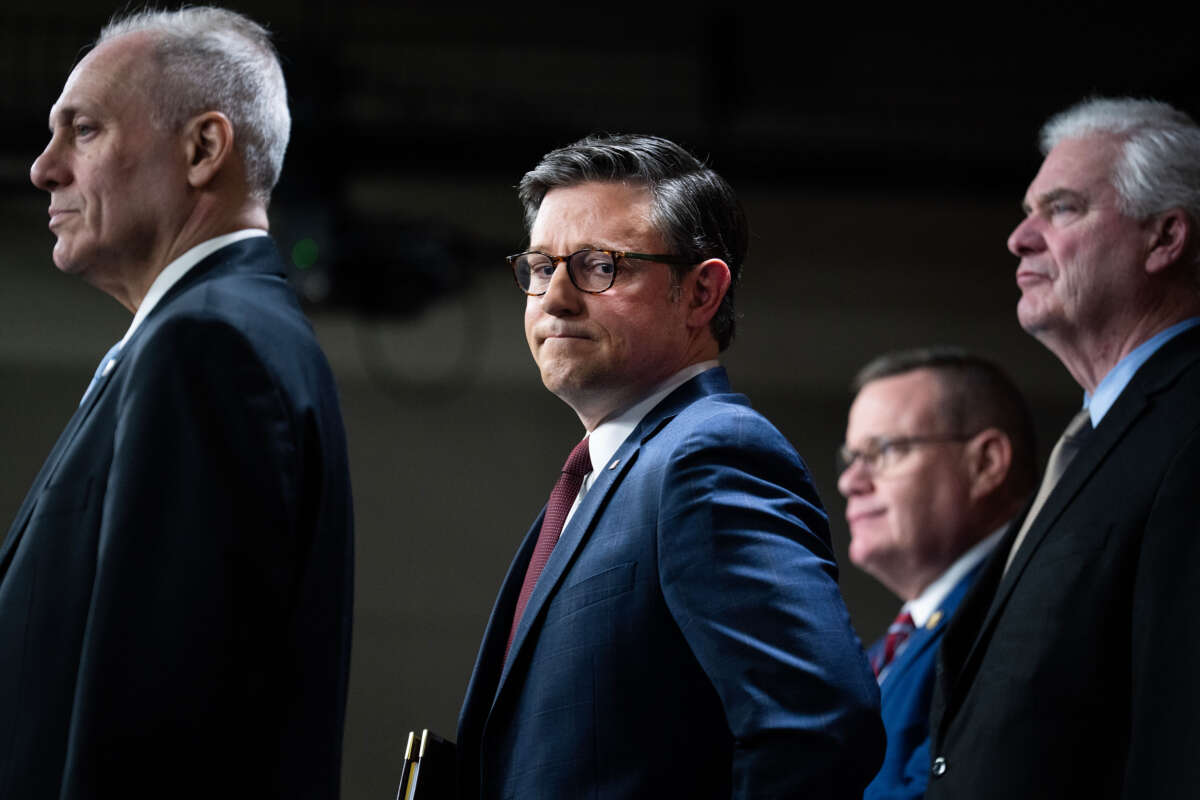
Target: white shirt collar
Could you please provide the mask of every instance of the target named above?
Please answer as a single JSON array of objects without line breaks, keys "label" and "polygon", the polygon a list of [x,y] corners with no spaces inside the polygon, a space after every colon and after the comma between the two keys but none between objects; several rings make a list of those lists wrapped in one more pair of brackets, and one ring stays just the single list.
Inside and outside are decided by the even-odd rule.
[{"label": "white shirt collar", "polygon": [[1007,526],[1006,524],[973,546],[961,556],[940,576],[922,591],[920,595],[904,605],[903,609],[910,613],[916,628],[922,628],[943,603],[946,597],[964,576],[993,550]]},{"label": "white shirt collar", "polygon": [[586,475],[564,522],[564,530],[582,501],[595,477],[602,468],[617,466],[608,463],[614,454],[647,414],[675,389],[700,374],[720,365],[717,360],[709,360],[691,365],[676,373],[655,387],[648,396],[623,412],[597,426],[588,437],[590,458],[594,469]]},{"label": "white shirt collar", "polygon": [[[623,412],[603,422],[592,431],[589,440],[589,452],[593,466],[593,473],[606,465],[621,445],[649,412],[678,387],[700,374],[720,365],[716,359],[693,364],[676,373],[655,387],[648,396]],[[591,481],[589,475],[580,496]]]},{"label": "white shirt collar", "polygon": [[207,256],[227,245],[240,240],[260,236],[268,236],[267,230],[254,228],[241,230],[210,239],[191,248],[167,265],[158,275],[152,283],[136,312],[129,328],[120,342],[122,347],[128,340],[166,293],[196,265]]}]

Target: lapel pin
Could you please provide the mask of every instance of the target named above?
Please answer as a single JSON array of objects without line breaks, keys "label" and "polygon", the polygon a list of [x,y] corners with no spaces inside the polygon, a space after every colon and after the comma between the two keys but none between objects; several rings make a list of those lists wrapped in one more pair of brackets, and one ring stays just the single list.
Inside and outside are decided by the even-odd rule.
[{"label": "lapel pin", "polygon": [[620,463],[620,459],[614,459],[610,465],[608,466],[608,470],[612,470],[616,468]]},{"label": "lapel pin", "polygon": [[943,612],[940,610],[936,610],[927,621],[925,628],[928,630],[933,630],[943,618]]}]

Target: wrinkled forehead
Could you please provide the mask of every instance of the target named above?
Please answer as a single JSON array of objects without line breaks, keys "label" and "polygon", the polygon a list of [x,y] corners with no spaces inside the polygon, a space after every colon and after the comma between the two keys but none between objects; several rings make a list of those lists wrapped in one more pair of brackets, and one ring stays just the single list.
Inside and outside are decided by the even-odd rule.
[{"label": "wrinkled forehead", "polygon": [[1098,134],[1060,140],[1045,158],[1026,195],[1026,202],[1032,205],[1035,200],[1054,192],[1063,190],[1092,196],[1113,190],[1112,181],[1115,168],[1122,152],[1122,141],[1112,136]]},{"label": "wrinkled forehead", "polygon": [[69,74],[60,96],[51,109],[51,123],[58,113],[75,111],[82,103],[102,103],[106,105],[116,105],[144,97],[153,74],[153,36],[147,32],[134,32],[102,43],[86,54]]}]

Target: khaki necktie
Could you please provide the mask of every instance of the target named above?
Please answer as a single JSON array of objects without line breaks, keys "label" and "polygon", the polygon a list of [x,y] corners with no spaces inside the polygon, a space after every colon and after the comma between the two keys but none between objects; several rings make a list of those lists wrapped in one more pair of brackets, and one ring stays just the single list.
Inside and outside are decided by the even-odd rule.
[{"label": "khaki necktie", "polygon": [[1088,409],[1083,408],[1071,421],[1051,452],[1043,478],[1033,503],[1015,539],[1007,560],[1005,571],[1010,567],[1017,552],[1047,498],[1071,462],[1087,440],[1093,430]]}]

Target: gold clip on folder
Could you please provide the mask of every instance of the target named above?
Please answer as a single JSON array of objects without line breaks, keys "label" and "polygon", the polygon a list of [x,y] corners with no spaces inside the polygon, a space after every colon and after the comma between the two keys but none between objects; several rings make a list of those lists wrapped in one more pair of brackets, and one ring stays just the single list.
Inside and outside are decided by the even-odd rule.
[{"label": "gold clip on folder", "polygon": [[410,732],[407,740],[403,772],[395,800],[456,800],[456,760],[454,743],[424,729],[417,745],[415,732]]}]

